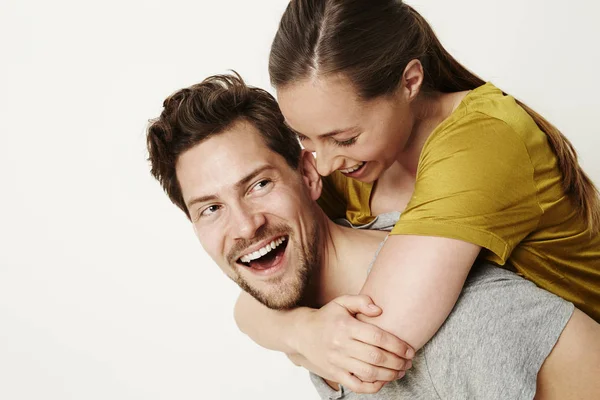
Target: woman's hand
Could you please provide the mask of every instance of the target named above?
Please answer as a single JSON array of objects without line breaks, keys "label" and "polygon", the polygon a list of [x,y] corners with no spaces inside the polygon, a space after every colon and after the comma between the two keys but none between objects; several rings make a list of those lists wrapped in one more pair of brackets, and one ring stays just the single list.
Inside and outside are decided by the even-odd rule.
[{"label": "woman's hand", "polygon": [[407,344],[393,335],[373,325],[358,321],[354,316],[359,313],[364,314],[370,317],[375,317],[381,314],[381,309],[374,304],[368,295],[348,295],[339,297],[317,310],[311,310],[296,319],[294,344],[297,354],[287,354],[293,362],[310,370],[327,380],[339,383],[356,393],[376,393],[386,383],[401,378],[406,370],[411,367],[414,350]]}]

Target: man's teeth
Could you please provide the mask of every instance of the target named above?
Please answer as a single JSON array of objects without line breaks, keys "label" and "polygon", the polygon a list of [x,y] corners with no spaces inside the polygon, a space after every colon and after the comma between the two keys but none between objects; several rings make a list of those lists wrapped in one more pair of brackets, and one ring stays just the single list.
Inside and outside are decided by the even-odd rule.
[{"label": "man's teeth", "polygon": [[350,168],[346,169],[341,169],[340,171],[343,173],[349,173],[353,172],[357,170],[364,165],[364,162],[361,162],[356,165]]},{"label": "man's teeth", "polygon": [[265,246],[256,251],[249,254],[245,255],[240,258],[240,261],[246,263],[257,259],[265,255],[276,248],[285,241],[285,237],[281,237],[273,241],[272,241]]}]

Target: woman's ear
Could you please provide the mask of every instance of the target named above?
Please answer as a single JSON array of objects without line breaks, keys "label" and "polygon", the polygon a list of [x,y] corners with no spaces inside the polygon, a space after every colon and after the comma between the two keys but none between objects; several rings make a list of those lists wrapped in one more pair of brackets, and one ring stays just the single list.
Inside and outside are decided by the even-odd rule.
[{"label": "woman's ear", "polygon": [[404,71],[402,78],[401,86],[404,93],[403,93],[407,100],[411,101],[415,99],[419,93],[423,83],[424,79],[424,74],[423,67],[421,63],[418,59],[412,59],[407,65]]},{"label": "woman's ear", "polygon": [[306,150],[302,150],[301,156],[300,163],[301,172],[303,181],[308,189],[312,200],[316,200],[320,197],[322,189],[322,182],[321,177],[318,173],[316,167],[316,162],[315,158],[312,153]]}]

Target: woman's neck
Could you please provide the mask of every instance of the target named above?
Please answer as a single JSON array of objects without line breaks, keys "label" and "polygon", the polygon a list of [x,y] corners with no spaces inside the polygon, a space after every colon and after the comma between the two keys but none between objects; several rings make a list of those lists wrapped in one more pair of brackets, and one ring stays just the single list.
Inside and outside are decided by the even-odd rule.
[{"label": "woman's neck", "polygon": [[408,171],[415,176],[417,171],[420,154],[427,140],[436,128],[454,112],[469,91],[446,93],[436,92],[422,95],[413,105],[414,121],[412,129],[410,143],[398,157],[398,162]]}]

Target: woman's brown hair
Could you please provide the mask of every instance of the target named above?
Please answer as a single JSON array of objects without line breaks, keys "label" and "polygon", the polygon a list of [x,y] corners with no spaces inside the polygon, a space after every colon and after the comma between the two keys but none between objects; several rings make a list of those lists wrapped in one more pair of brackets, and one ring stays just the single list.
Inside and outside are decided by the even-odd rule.
[{"label": "woman's brown hair", "polygon": [[[408,63],[415,58],[421,61],[424,71],[423,90],[447,93],[474,89],[485,82],[456,61],[442,46],[429,24],[416,10],[399,0],[292,0],[285,11],[272,45],[269,63],[270,82],[277,88],[311,77],[342,73],[352,82],[361,97],[366,100],[392,93],[396,90]],[[596,187],[580,167],[574,147],[560,131],[540,115],[518,100],[518,104],[531,116],[541,130],[546,133],[549,143],[557,157],[559,167],[563,176],[563,190],[574,200],[579,212],[593,233],[597,233],[600,226],[600,201]]]}]

